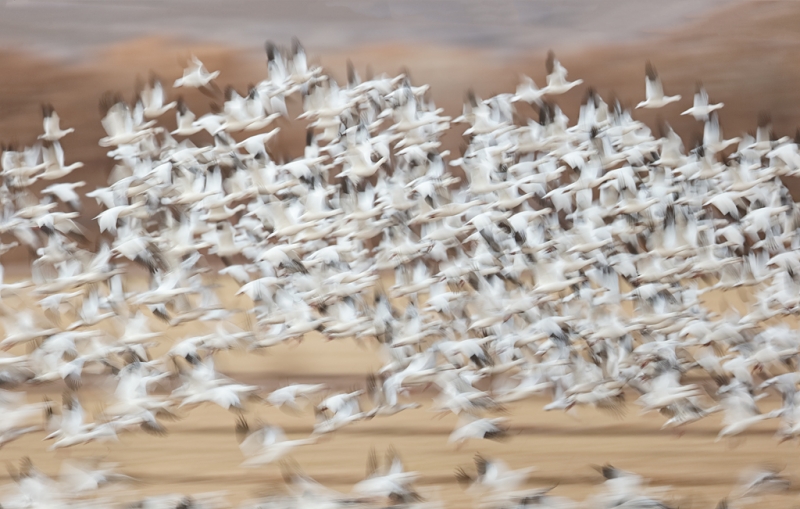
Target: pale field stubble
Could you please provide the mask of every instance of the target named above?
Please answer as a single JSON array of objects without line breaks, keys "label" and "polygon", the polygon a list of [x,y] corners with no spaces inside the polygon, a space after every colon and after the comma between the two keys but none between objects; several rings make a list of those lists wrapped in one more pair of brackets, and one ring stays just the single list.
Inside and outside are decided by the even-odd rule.
[{"label": "pale field stubble", "polygon": [[[421,493],[445,501],[448,507],[471,506],[472,500],[454,480],[455,467],[470,467],[475,453],[501,458],[513,468],[536,466],[528,482],[529,487],[557,486],[552,493],[581,500],[597,491],[603,479],[591,466],[609,463],[652,479],[652,485],[672,487],[667,500],[681,507],[713,507],[718,500],[730,494],[744,468],[765,465],[783,467],[790,477],[800,473],[797,445],[790,442],[779,444],[774,436],[778,421],[772,420],[757,424],[735,439],[714,443],[723,414],[715,414],[682,429],[682,433],[660,429],[665,419],[657,413],[641,415],[629,391],[627,410],[622,418],[582,406],[570,415],[560,411],[544,412],[547,397],[535,398],[507,406],[500,414],[510,420],[510,437],[502,441],[471,441],[459,449],[446,441],[457,420],[452,414],[442,417],[429,410],[429,399],[435,392],[416,390],[412,398],[424,404],[422,408],[351,425],[322,439],[318,444],[296,450],[292,457],[308,475],[328,486],[345,492],[365,476],[366,460],[371,447],[380,453],[392,445],[401,455],[408,469],[421,473]],[[133,486],[139,494],[196,493],[227,490],[229,502],[235,503],[278,490],[283,482],[278,464],[253,469],[240,467],[243,459],[234,434],[236,415],[211,404],[181,412],[182,420],[165,422],[170,434],[160,438],[143,433],[125,433],[116,443],[79,446],[51,453],[42,433],[33,433],[0,449],[0,462],[13,462],[28,455],[40,469],[55,476],[64,458],[100,458],[120,464],[120,471],[139,480]],[[383,365],[377,343],[370,338],[358,343],[351,339],[328,340],[315,333],[302,340],[251,353],[235,350],[215,355],[216,369],[237,380],[262,386],[266,392],[288,382],[326,382],[335,390],[363,388],[366,376]],[[313,430],[314,416],[310,408],[297,416],[255,402],[247,404],[246,416],[282,426],[290,439],[306,437]],[[150,326],[164,335],[150,352],[153,357],[164,355],[175,342],[191,335],[209,333],[214,325],[194,324],[170,327],[154,318]],[[724,313],[729,307],[744,310],[743,292],[709,292],[702,297],[708,309]],[[99,413],[113,388],[92,387],[91,375],[80,395],[88,418]],[[219,294],[229,308],[247,309],[248,297],[234,296],[235,286],[220,277]],[[762,507],[791,507],[796,502],[797,486],[785,494],[771,496],[761,502]],[[60,403],[61,385],[44,385],[29,390],[29,400],[45,396]],[[764,412],[779,407],[779,398],[771,397],[759,403]],[[12,297],[4,302],[13,308],[34,304],[26,299],[15,302]],[[713,392],[711,380],[691,377],[693,381]],[[235,322],[242,327],[248,326],[239,316]],[[118,497],[134,497],[122,489]],[[387,288],[392,282],[388,277],[382,281]]]}]

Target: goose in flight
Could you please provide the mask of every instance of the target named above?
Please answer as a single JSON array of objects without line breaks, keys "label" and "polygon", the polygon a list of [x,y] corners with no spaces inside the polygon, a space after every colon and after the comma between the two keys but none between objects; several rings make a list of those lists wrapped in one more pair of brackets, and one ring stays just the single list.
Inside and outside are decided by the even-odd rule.
[{"label": "goose in flight", "polygon": [[176,108],[176,118],[177,128],[169,133],[173,135],[190,136],[203,130],[203,126],[196,123],[196,116],[186,105],[182,97],[178,98]]},{"label": "goose in flight", "polygon": [[567,70],[564,68],[556,57],[554,52],[550,50],[547,55],[546,66],[548,74],[546,78],[547,85],[542,91],[548,95],[559,95],[567,92],[573,88],[583,83],[582,78],[571,82],[567,81]]},{"label": "goose in flight", "polygon": [[146,123],[139,126],[135,125],[129,106],[118,96],[109,95],[105,96],[101,99],[101,109],[104,113],[104,118],[100,121],[108,136],[100,139],[98,143],[102,147],[107,147],[131,144],[139,141],[150,135],[155,130],[152,123]]},{"label": "goose in flight", "polygon": [[692,115],[697,121],[707,121],[711,112],[721,109],[725,103],[710,104],[708,94],[702,84],[698,83],[695,92],[693,106],[680,114],[683,115]]},{"label": "goose in flight", "polygon": [[42,190],[42,194],[54,196],[60,201],[66,204],[74,211],[80,211],[82,207],[81,199],[75,190],[75,189],[86,186],[86,182],[82,181],[75,182],[68,182],[52,184]]},{"label": "goose in flight", "polygon": [[213,81],[219,76],[220,71],[208,72],[204,65],[196,56],[192,55],[191,62],[183,72],[183,76],[173,82],[173,88],[186,87],[196,88],[209,95],[219,94],[220,90]]},{"label": "goose in flight", "polygon": [[0,394],[0,406],[4,416],[0,424],[0,448],[8,443],[18,439],[27,434],[39,431],[43,428],[40,422],[41,417],[48,407],[47,401],[40,403],[26,403],[26,394],[2,390]]},{"label": "goose in flight", "polygon": [[719,122],[719,118],[717,113],[712,111],[708,116],[704,126],[703,139],[703,146],[706,151],[710,152],[710,155],[723,151],[730,146],[740,141],[740,138],[737,137],[726,140],[723,137]]},{"label": "goose in flight", "polygon": [[323,69],[319,67],[309,67],[307,57],[304,47],[296,37],[292,39],[292,55],[288,67],[290,80],[297,85],[305,84],[314,81]]},{"label": "goose in flight", "polygon": [[391,376],[386,378],[373,375],[369,375],[367,381],[367,392],[372,400],[375,410],[377,416],[391,416],[405,410],[420,408],[421,404],[416,402],[412,403],[402,404],[398,402],[398,395],[403,392],[403,388],[397,386],[402,382],[401,377]]},{"label": "goose in flight", "polygon": [[326,384],[292,384],[275,390],[268,395],[266,399],[271,405],[280,408],[286,407],[295,411],[301,411],[304,407],[299,401],[304,401],[308,402],[314,396],[320,393],[326,389]]},{"label": "goose in flight", "polygon": [[142,91],[140,97],[143,107],[143,115],[147,120],[158,118],[173,108],[177,105],[177,101],[167,102],[165,100],[166,96],[161,82],[155,74],[153,74],[147,85]]},{"label": "goose in flight", "polygon": [[53,141],[44,147],[43,152],[44,172],[37,177],[44,180],[53,180],[62,178],[70,174],[75,170],[84,167],[84,162],[76,162],[69,165],[65,165],[64,160],[64,151],[59,141]]},{"label": "goose in flight", "polygon": [[59,427],[46,436],[44,440],[55,440],[49,450],[54,450],[95,441],[105,442],[118,440],[116,426],[112,423],[85,423],[85,418],[82,406],[76,395],[70,392],[65,392],[63,398],[62,411],[59,419],[52,411],[48,409],[48,420],[47,425],[48,429]]},{"label": "goose in flight", "polygon": [[374,417],[376,410],[372,410],[367,412],[362,411],[358,398],[365,392],[360,390],[347,393],[338,393],[328,397],[315,407],[315,413],[317,417],[317,421],[314,427],[314,434],[321,434],[328,433],[355,422]]},{"label": "goose in flight", "polygon": [[58,479],[59,483],[65,485],[70,494],[78,496],[90,495],[93,492],[112,483],[122,483],[135,480],[131,477],[114,471],[115,464],[101,463],[95,460],[91,461],[81,460],[62,461]]},{"label": "goose in flight", "polygon": [[744,471],[740,477],[740,483],[734,490],[731,496],[738,499],[743,499],[754,498],[763,495],[778,493],[786,491],[790,488],[792,483],[790,479],[781,474],[781,470],[776,468],[751,468]]},{"label": "goose in flight", "polygon": [[724,427],[719,433],[715,441],[719,441],[726,437],[737,435],[753,425],[764,420],[780,417],[783,410],[779,409],[766,413],[761,413],[757,406],[754,398],[740,381],[735,380],[730,384],[719,389],[723,398],[721,402],[725,412],[725,416],[723,420]]},{"label": "goose in flight", "polygon": [[214,369],[213,357],[209,356],[204,362],[193,355],[187,355],[186,359],[191,367],[190,371],[183,375],[184,379],[183,384],[172,392],[171,397],[180,400],[179,407],[194,406],[204,403],[213,403],[227,410],[243,408],[242,397],[252,397],[260,388],[256,386],[246,385],[237,383],[217,374]]},{"label": "goose in flight", "polygon": [[74,132],[74,128],[60,129],[60,118],[52,105],[48,104],[42,105],[44,134],[38,136],[38,139],[50,142],[54,142],[59,140],[68,134]]},{"label": "goose in flight", "polygon": [[386,459],[386,464],[382,469],[378,464],[377,457],[374,449],[370,451],[367,468],[367,475],[365,479],[355,484],[352,489],[353,494],[370,499],[387,499],[406,503],[420,500],[420,496],[415,491],[411,485],[419,478],[418,473],[405,471],[403,463],[394,449],[390,448],[387,452]]},{"label": "goose in flight", "polygon": [[39,340],[57,333],[60,329],[52,328],[42,329],[36,325],[36,318],[32,312],[28,311],[22,311],[11,317],[4,317],[3,322],[3,326],[5,337],[0,343],[0,349],[7,351],[16,345]]},{"label": "goose in flight", "polygon": [[279,426],[266,425],[252,431],[245,417],[240,416],[236,426],[236,433],[240,448],[247,459],[241,466],[248,467],[256,467],[272,463],[281,459],[297,447],[314,444],[319,440],[320,436],[312,436],[306,439],[288,440]]},{"label": "goose in flight", "polygon": [[637,104],[636,109],[642,108],[653,109],[661,108],[671,103],[679,101],[681,97],[680,95],[670,96],[665,96],[661,80],[654,66],[648,61],[645,66],[646,74],[646,100]]},{"label": "goose in flight", "polygon": [[546,86],[545,89],[539,89],[530,77],[523,75],[521,78],[521,83],[517,86],[515,95],[511,99],[512,102],[517,102],[521,101],[532,104],[542,105],[542,98],[548,91]]},{"label": "goose in flight", "polygon": [[448,443],[455,443],[459,449],[470,439],[485,439],[496,440],[501,439],[507,436],[507,429],[505,425],[508,419],[503,418],[485,418],[461,417],[457,426],[448,438]]},{"label": "goose in flight", "polygon": [[475,454],[474,461],[478,476],[471,476],[462,468],[457,469],[456,478],[459,483],[468,486],[468,490],[488,491],[492,494],[506,494],[517,491],[526,483],[530,473],[534,471],[535,467],[529,467],[517,470],[512,470],[500,459],[488,459],[480,454]]}]

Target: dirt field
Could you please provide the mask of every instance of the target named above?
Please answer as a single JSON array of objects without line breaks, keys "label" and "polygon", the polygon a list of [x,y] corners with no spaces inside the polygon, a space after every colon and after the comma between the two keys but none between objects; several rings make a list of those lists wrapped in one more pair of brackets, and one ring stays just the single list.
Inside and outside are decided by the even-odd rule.
[{"label": "dirt field", "polygon": [[[450,416],[437,421],[425,408],[353,426],[294,456],[307,473],[334,488],[345,490],[363,477],[368,449],[396,446],[409,468],[423,473],[422,485],[441,487],[439,494],[452,508],[469,504],[469,499],[456,484],[453,472],[457,466],[469,466],[475,452],[500,456],[513,467],[538,466],[530,485],[545,486],[559,483],[554,493],[583,499],[602,479],[589,465],[609,462],[675,488],[675,505],[685,508],[711,508],[732,489],[742,468],[757,464],[778,464],[800,479],[800,459],[793,443],[778,445],[773,436],[776,423],[770,421],[755,428],[737,442],[714,443],[720,417],[716,415],[688,428],[682,437],[658,430],[663,420],[657,415],[639,416],[633,404],[623,421],[582,408],[577,419],[559,412],[543,413],[544,401],[533,401],[507,408],[514,436],[506,442],[471,443],[457,451],[446,440],[456,421]],[[689,105],[696,80],[702,79],[713,99],[727,104],[721,114],[723,129],[731,136],[753,129],[759,111],[771,112],[777,135],[792,134],[800,122],[800,63],[799,2],[757,2],[733,5],[666,34],[631,45],[596,45],[589,49],[574,49],[559,53],[572,78],[583,78],[609,100],[613,93],[630,106],[644,98],[644,60],[651,59],[660,71],[667,92],[684,94],[684,101],[657,114],[636,113],[636,117],[654,124],[660,114],[680,131],[688,143],[702,132],[702,126],[677,114]],[[135,79],[153,69],[169,82],[180,74],[180,64],[193,51],[212,69],[221,69],[221,84],[232,83],[240,89],[266,75],[262,54],[249,50],[242,52],[218,45],[191,44],[156,37],[116,45],[74,65],[11,51],[0,54],[0,140],[31,144],[41,129],[39,103],[53,102],[65,126],[78,130],[63,140],[68,162],[79,160],[87,164],[74,178],[88,181],[87,191],[104,182],[111,166],[96,142],[102,136],[96,100],[104,90],[119,90],[131,97]],[[218,409],[205,407],[195,410],[184,420],[169,424],[170,436],[126,435],[109,448],[92,445],[57,454],[47,453],[41,434],[31,435],[0,450],[0,461],[15,461],[26,454],[47,472],[55,473],[62,458],[100,455],[122,464],[122,471],[141,480],[138,489],[151,493],[229,490],[232,503],[255,496],[281,481],[277,466],[251,470],[238,468],[242,458],[233,433],[235,416]],[[394,44],[342,51],[314,52],[309,56],[343,79],[346,58],[352,59],[362,74],[369,63],[376,72],[409,69],[415,81],[431,83],[433,98],[450,113],[457,113],[466,90],[471,87],[482,95],[513,90],[520,72],[543,84],[545,47],[525,56],[498,55],[496,50],[437,45]],[[220,356],[219,369],[239,379],[273,389],[281,382],[325,379],[341,389],[363,384],[364,376],[382,364],[375,350],[360,348],[351,341],[330,343],[312,338],[298,346],[278,346],[262,356],[247,358],[237,352]],[[258,407],[258,416],[284,426],[292,438],[308,435],[313,423],[313,415],[293,416]],[[286,128],[274,150],[278,156],[298,153],[301,130]],[[586,88],[580,88],[559,101],[564,110],[572,117]],[[767,500],[764,506],[789,507],[796,505],[796,492]],[[187,101],[196,112],[207,111],[208,98],[187,92]],[[89,411],[98,409],[102,398],[83,401]],[[184,337],[188,330],[165,331],[168,339]],[[85,226],[96,209],[87,203]],[[451,135],[447,143],[455,148],[459,137]],[[168,115],[165,125],[172,126],[175,118]],[[768,399],[764,410],[777,403]]]},{"label": "dirt field", "polygon": [[[414,399],[424,404],[423,408],[350,426],[293,455],[305,472],[324,484],[346,492],[364,476],[367,456],[372,447],[381,452],[391,446],[400,452],[408,468],[423,475],[419,486],[427,496],[444,500],[449,507],[470,506],[471,499],[454,480],[455,467],[470,467],[475,452],[504,459],[513,467],[537,466],[529,481],[530,488],[558,485],[553,493],[581,500],[597,490],[602,478],[591,466],[608,462],[652,479],[654,486],[671,486],[669,501],[679,507],[710,508],[731,492],[745,468],[763,465],[785,467],[785,473],[800,480],[800,460],[795,443],[778,444],[775,438],[776,420],[760,424],[733,440],[714,443],[721,426],[721,413],[686,427],[681,434],[659,430],[665,419],[657,414],[640,415],[632,393],[623,418],[581,407],[571,414],[541,410],[548,400],[543,397],[512,405],[497,415],[511,419],[509,440],[470,442],[460,449],[446,442],[457,421],[453,415],[439,417],[427,409],[432,392],[414,393]],[[26,454],[45,472],[56,474],[62,459],[102,457],[120,464],[121,471],[138,479],[137,493],[158,494],[227,491],[232,504],[276,490],[283,483],[278,465],[249,469],[239,467],[243,459],[234,435],[236,415],[214,406],[203,406],[182,414],[182,420],[166,423],[170,433],[165,437],[155,437],[142,433],[122,435],[118,444],[82,446],[50,453],[41,433],[29,435],[0,449],[0,461],[15,462]],[[266,392],[289,382],[326,383],[334,390],[363,389],[366,376],[383,365],[376,344],[357,345],[353,340],[328,341],[313,335],[299,344],[282,345],[252,355],[237,351],[217,354],[216,368],[242,382],[262,386]],[[291,415],[264,405],[252,404],[246,411],[247,418],[281,425],[291,439],[310,435],[314,421],[311,409],[300,415]],[[165,334],[151,355],[163,355],[176,340],[208,332],[196,323],[173,328],[154,321],[153,328]],[[80,394],[88,416],[99,413],[114,387],[102,387],[90,376]],[[740,309],[744,306],[736,291],[725,295],[714,291],[703,298],[712,311],[724,312],[729,304]],[[764,507],[793,507],[800,485],[795,485],[789,493],[763,500]],[[41,386],[29,391],[31,401],[46,395],[59,402],[61,387]],[[771,397],[760,404],[763,412],[777,407],[779,399]],[[226,299],[230,307],[245,307],[247,297]],[[222,295],[232,295],[233,286],[223,282]],[[691,380],[714,391],[709,380]],[[122,490],[116,496],[131,497],[130,491]],[[4,303],[15,308],[21,306],[8,299]]]},{"label": "dirt field", "polygon": [[[717,501],[731,492],[743,468],[764,463],[786,466],[788,475],[800,472],[796,446],[785,444],[777,447],[770,423],[755,428],[736,444],[714,443],[720,420],[714,417],[690,427],[682,437],[658,430],[662,421],[657,417],[638,417],[634,407],[623,421],[582,409],[577,420],[561,413],[546,413],[540,410],[545,401],[534,401],[508,407],[513,437],[504,442],[470,443],[458,451],[446,442],[456,420],[451,416],[438,420],[422,409],[353,426],[312,447],[304,448],[292,456],[310,476],[331,487],[345,491],[364,477],[367,455],[372,446],[381,452],[390,445],[398,449],[409,469],[422,473],[421,487],[428,490],[438,487],[440,496],[453,508],[471,501],[456,483],[453,473],[457,466],[470,467],[475,452],[504,459],[513,467],[537,466],[537,471],[531,474],[530,487],[558,485],[553,493],[582,499],[595,490],[603,478],[589,466],[607,462],[652,478],[655,485],[674,487],[672,500],[682,507],[714,507]],[[168,424],[171,434],[163,439],[144,434],[126,435],[110,447],[91,445],[56,454],[48,453],[38,433],[4,447],[0,458],[11,461],[28,454],[44,471],[56,473],[60,458],[102,456],[108,460],[121,463],[121,471],[142,481],[136,488],[150,494],[229,490],[231,502],[252,498],[282,483],[278,466],[249,469],[238,467],[243,460],[233,434],[235,416],[217,408],[204,407],[195,410],[183,421]],[[290,438],[302,438],[311,432],[312,416],[295,417],[262,408],[258,413],[266,421],[283,425]],[[767,506],[792,507],[798,494],[794,491],[767,501]]]}]

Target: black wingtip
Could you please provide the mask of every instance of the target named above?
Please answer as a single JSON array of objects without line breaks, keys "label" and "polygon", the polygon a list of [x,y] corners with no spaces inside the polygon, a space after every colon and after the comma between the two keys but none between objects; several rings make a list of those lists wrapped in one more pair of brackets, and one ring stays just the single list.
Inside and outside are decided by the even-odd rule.
[{"label": "black wingtip", "polygon": [[75,375],[71,374],[64,378],[64,382],[69,389],[75,391],[79,390],[82,385],[82,380],[80,374]]},{"label": "black wingtip", "polygon": [[764,128],[768,127],[771,123],[771,116],[769,112],[763,111],[759,113],[758,118],[758,127],[760,128]]},{"label": "black wingtip", "polygon": [[619,470],[611,464],[607,463],[601,467],[593,467],[596,469],[602,474],[605,479],[613,479],[619,477]]},{"label": "black wingtip", "polygon": [[553,72],[555,64],[556,59],[554,51],[551,48],[548,52],[546,62],[546,69],[548,73],[548,74]]},{"label": "black wingtip", "polygon": [[584,104],[588,104],[591,100],[596,106],[597,102],[597,93],[595,88],[591,86],[587,88],[587,90],[584,102]]},{"label": "black wingtip", "polygon": [[371,447],[368,455],[367,466],[367,477],[373,476],[378,470],[378,466],[377,455],[376,451],[374,447]]},{"label": "black wingtip", "polygon": [[469,102],[472,107],[477,107],[478,105],[477,97],[476,96],[474,90],[470,89],[469,91],[468,89],[467,97]]},{"label": "black wingtip", "polygon": [[226,101],[230,101],[237,92],[236,92],[235,88],[231,85],[227,85],[224,91],[224,96]]},{"label": "black wingtip", "polygon": [[485,475],[487,468],[488,464],[488,460],[486,459],[478,452],[475,455],[473,459],[474,463],[475,463],[478,474],[481,476]]},{"label": "black wingtip", "polygon": [[151,70],[149,73],[149,82],[151,87],[153,87],[160,83],[160,79],[158,75],[155,71]]},{"label": "black wingtip", "polygon": [[250,428],[248,423],[244,416],[240,415],[238,419],[236,424],[235,431],[237,439],[240,444],[250,433]]},{"label": "black wingtip", "polygon": [[366,384],[368,394],[373,394],[378,389],[378,385],[377,378],[374,374],[370,373],[367,377]]},{"label": "black wingtip", "polygon": [[490,431],[485,433],[484,436],[485,439],[497,441],[502,441],[509,437],[508,430],[506,429],[499,429],[495,431]]},{"label": "black wingtip", "polygon": [[473,483],[473,478],[468,474],[466,472],[463,468],[460,467],[456,469],[455,476],[458,484],[462,486],[468,486]]},{"label": "black wingtip", "polygon": [[183,96],[179,96],[177,99],[177,103],[176,107],[178,112],[182,115],[187,114],[185,113],[189,110],[188,109],[185,103]]},{"label": "black wingtip", "polygon": [[34,468],[33,462],[30,457],[26,456],[21,459],[20,464],[20,468],[19,473],[21,477],[25,477],[29,476]]},{"label": "black wingtip", "polygon": [[348,84],[352,86],[357,84],[356,72],[354,65],[351,60],[347,59],[347,74]]},{"label": "black wingtip", "polygon": [[62,394],[62,406],[69,410],[73,410],[75,406],[75,397],[73,393],[69,390],[65,390]]},{"label": "black wingtip", "polygon": [[299,53],[304,52],[304,48],[299,39],[296,36],[292,38],[292,51],[293,55],[295,55]]},{"label": "black wingtip", "polygon": [[105,116],[112,107],[120,103],[124,103],[122,96],[117,92],[107,91],[102,94],[99,102],[99,106],[101,115]]},{"label": "black wingtip", "polygon": [[539,110],[539,123],[544,126],[548,125],[552,122],[554,118],[555,112],[554,108],[552,104],[547,102],[543,102]]},{"label": "black wingtip", "polygon": [[141,423],[140,428],[145,432],[151,435],[163,437],[167,435],[168,433],[167,429],[157,421],[153,422],[146,421]]},{"label": "black wingtip", "polygon": [[645,66],[645,70],[647,78],[652,81],[652,80],[656,80],[658,76],[657,72],[654,66],[651,61],[647,60]]},{"label": "black wingtip", "polygon": [[269,62],[273,62],[275,60],[277,52],[277,48],[273,42],[269,41],[268,40],[265,44],[265,48]]}]

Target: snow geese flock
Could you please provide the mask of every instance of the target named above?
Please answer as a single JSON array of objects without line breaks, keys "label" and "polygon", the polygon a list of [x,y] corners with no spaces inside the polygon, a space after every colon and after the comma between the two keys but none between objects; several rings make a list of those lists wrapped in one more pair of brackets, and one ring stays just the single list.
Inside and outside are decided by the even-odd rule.
[{"label": "snow geese flock", "polygon": [[[763,117],[754,136],[725,139],[718,118],[720,108],[699,84],[688,114],[705,125],[703,141],[689,151],[666,123],[657,135],[618,103],[608,104],[590,87],[574,125],[554,102],[579,84],[551,52],[543,89],[525,76],[516,91],[484,99],[470,93],[460,116],[449,118],[408,75],[360,77],[352,65],[342,85],[310,63],[297,41],[289,51],[267,44],[268,77],[244,92],[217,86],[220,71],[209,72],[196,56],[170,91],[154,76],[131,103],[113,92],[101,98],[103,146],[114,164],[107,186],[91,190],[72,176],[83,165],[66,155],[59,141],[75,132],[50,104],[43,107],[43,133],[30,148],[3,147],[1,253],[27,248],[31,258],[30,280],[0,281],[3,330],[0,363],[0,445],[37,433],[55,450],[115,440],[126,433],[166,434],[165,420],[188,416],[200,404],[229,409],[245,468],[280,464],[290,493],[260,501],[285,507],[440,506],[414,488],[421,476],[407,470],[393,450],[383,467],[372,456],[368,476],[345,495],[316,483],[291,458],[294,451],[313,447],[346,426],[407,411],[459,416],[448,440],[453,448],[514,435],[506,405],[523,404],[572,413],[589,406],[622,417],[627,404],[659,415],[664,428],[680,428],[721,412],[718,441],[744,434],[757,423],[774,423],[777,442],[800,437],[800,337],[788,318],[800,310],[800,244],[798,208],[780,178],[800,175],[798,141],[773,137]],[[385,362],[359,390],[335,391],[329,384],[287,383],[273,391],[232,379],[215,370],[215,354],[232,349],[254,353],[313,336],[375,345]],[[131,480],[108,466],[65,460],[60,478],[50,478],[26,459],[11,471],[18,490],[2,500],[3,507],[75,507],[89,503],[113,505],[101,496],[104,485]],[[579,502],[525,487],[531,469],[511,470],[500,458],[476,457],[475,467],[453,464],[456,479],[485,506],[574,506]],[[670,507],[642,478],[608,465],[598,468],[606,480],[594,507]],[[316,419],[310,436],[290,440],[277,424],[256,423],[253,407],[269,405]],[[778,471],[749,473],[720,507],[789,487]],[[292,159],[274,157],[281,138],[276,122],[305,121],[306,147]],[[667,95],[653,64],[647,63],[644,108],[662,108],[682,98]],[[141,507],[218,507],[219,495],[143,498]],[[80,402],[100,377],[114,387],[101,412],[89,417]],[[194,114],[180,95],[196,89],[224,103],[207,114]],[[463,128],[467,144],[458,158],[442,148],[442,134]],[[157,331],[157,321],[170,328],[192,323],[200,334],[174,340]],[[24,390],[34,384],[54,384],[62,399],[42,401]],[[741,297],[749,308],[712,310],[709,296],[722,302]],[[225,285],[235,285],[246,310],[226,307]],[[514,108],[528,102],[540,117],[520,125]],[[97,200],[96,228],[82,218],[83,200]],[[299,98],[303,113],[290,120],[287,98]],[[763,397],[778,394],[782,404],[767,411]],[[160,124],[168,113],[176,115],[176,130]],[[167,344],[167,353],[152,357],[153,346]],[[102,234],[95,245],[87,238],[98,229]]]}]

